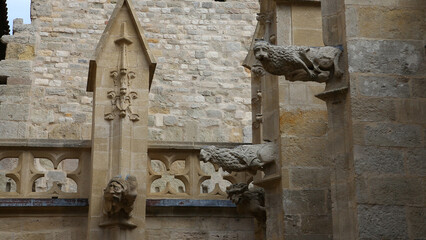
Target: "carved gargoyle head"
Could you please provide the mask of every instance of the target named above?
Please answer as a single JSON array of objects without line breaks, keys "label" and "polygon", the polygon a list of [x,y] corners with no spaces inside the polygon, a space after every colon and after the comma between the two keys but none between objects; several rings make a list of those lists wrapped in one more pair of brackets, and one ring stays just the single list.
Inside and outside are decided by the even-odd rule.
[{"label": "carved gargoyle head", "polygon": [[229,186],[226,188],[226,192],[228,196],[228,197],[233,203],[237,205],[243,200],[243,196],[244,192],[248,191],[248,185],[245,183],[238,183]]},{"label": "carved gargoyle head", "polygon": [[267,41],[263,40],[256,40],[256,41],[253,47],[254,57],[260,61],[263,61],[264,59],[268,59],[269,55],[268,56],[269,48],[269,44]]},{"label": "carved gargoyle head", "polygon": [[212,157],[213,152],[217,149],[215,146],[210,146],[206,147],[202,149],[201,148],[200,155],[200,159],[204,162],[209,162]]},{"label": "carved gargoyle head", "polygon": [[127,191],[128,185],[126,181],[120,177],[113,177],[109,182],[107,186],[104,190],[104,198],[112,205],[110,210],[114,212],[120,210],[120,207],[117,206],[122,202],[123,196]]}]

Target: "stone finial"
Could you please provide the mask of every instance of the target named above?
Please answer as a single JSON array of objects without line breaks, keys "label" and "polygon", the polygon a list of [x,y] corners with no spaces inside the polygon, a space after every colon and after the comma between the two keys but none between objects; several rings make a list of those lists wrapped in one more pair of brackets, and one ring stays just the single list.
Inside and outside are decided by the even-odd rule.
[{"label": "stone finial", "polygon": [[264,143],[266,144],[247,145],[243,145],[236,147],[232,149],[222,148],[218,148],[214,146],[209,146],[201,150],[200,155],[201,160],[205,162],[210,162],[214,164],[217,164],[223,168],[224,170],[229,172],[236,171],[236,172],[247,171],[252,174],[256,174],[256,170],[262,169],[265,164],[275,161],[278,158],[275,143]]},{"label": "stone finial", "polygon": [[253,49],[256,60],[259,60],[265,70],[271,74],[276,75],[284,75],[288,81],[305,81],[326,82],[333,78],[340,78],[343,73],[338,66],[339,58],[341,54],[341,50],[334,47],[318,47],[284,46],[279,46],[273,45],[263,40],[258,40],[254,45]]},{"label": "stone finial", "polygon": [[131,214],[133,207],[137,194],[136,190],[137,188],[137,182],[136,177],[129,175],[124,179],[120,177],[114,177],[108,182],[107,186],[104,190],[104,204],[103,209],[106,216],[108,219],[100,224],[101,227],[108,226],[118,225],[123,228],[134,228],[137,226],[130,222]]}]

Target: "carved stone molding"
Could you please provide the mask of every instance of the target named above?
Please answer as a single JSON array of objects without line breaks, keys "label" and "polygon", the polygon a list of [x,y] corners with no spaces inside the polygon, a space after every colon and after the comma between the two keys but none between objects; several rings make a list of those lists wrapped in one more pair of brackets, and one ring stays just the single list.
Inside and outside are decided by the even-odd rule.
[{"label": "carved stone molding", "polygon": [[272,162],[278,159],[278,155],[276,149],[276,145],[273,143],[263,143],[265,144],[247,145],[243,145],[236,147],[232,149],[222,148],[218,148],[214,146],[209,146],[205,148],[200,151],[200,158],[205,162],[210,162],[216,164],[220,166],[226,171],[232,172],[233,171],[239,172],[246,171],[252,174],[256,174],[257,170],[262,169],[265,164]]},{"label": "carved stone molding", "polygon": [[338,48],[326,46],[327,47],[314,47],[292,46],[279,46],[273,45],[263,40],[257,40],[253,48],[254,54],[256,59],[259,60],[265,70],[269,73],[275,75],[284,75],[288,81],[304,81],[327,82],[331,79],[340,79],[343,74],[338,65],[339,59],[342,51]]},{"label": "carved stone molding", "polygon": [[118,112],[118,115],[123,118],[129,115],[130,121],[138,121],[139,117],[138,113],[132,108],[132,100],[138,98],[138,94],[133,91],[128,91],[132,84],[132,80],[136,78],[136,74],[132,71],[128,71],[127,60],[127,46],[133,43],[127,35],[126,24],[127,23],[123,22],[121,28],[121,36],[114,42],[121,47],[121,54],[119,58],[120,64],[117,71],[111,71],[109,76],[113,79],[115,90],[109,91],[107,93],[107,97],[111,99],[112,108],[105,113],[104,118],[107,120],[113,120]]},{"label": "carved stone molding", "polygon": [[104,204],[103,209],[107,219],[100,224],[101,227],[120,226],[120,228],[134,228],[137,226],[131,222],[130,223],[131,214],[133,207],[137,194],[136,190],[137,188],[137,182],[136,177],[129,175],[124,179],[120,177],[113,177],[109,182],[107,186],[104,190]]},{"label": "carved stone molding", "polygon": [[257,21],[261,23],[262,24],[267,24],[272,22],[273,18],[274,12],[270,11],[266,12],[257,13],[257,18],[256,16]]}]

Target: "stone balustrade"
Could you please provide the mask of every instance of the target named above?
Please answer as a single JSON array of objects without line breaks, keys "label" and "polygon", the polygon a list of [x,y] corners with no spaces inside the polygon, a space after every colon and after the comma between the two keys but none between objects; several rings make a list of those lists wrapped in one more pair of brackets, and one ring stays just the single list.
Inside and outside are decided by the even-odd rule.
[{"label": "stone balustrade", "polygon": [[[88,198],[89,186],[87,185],[91,163],[91,141],[63,141],[39,140],[9,140],[0,142],[0,198]],[[215,144],[221,147],[235,147],[237,144],[197,143],[157,142],[150,142],[149,147],[148,177],[147,186],[149,199],[182,199],[205,200],[226,199],[226,187],[232,184],[246,181],[250,175],[244,173],[229,173],[214,165],[200,161],[199,153],[202,146]]]}]

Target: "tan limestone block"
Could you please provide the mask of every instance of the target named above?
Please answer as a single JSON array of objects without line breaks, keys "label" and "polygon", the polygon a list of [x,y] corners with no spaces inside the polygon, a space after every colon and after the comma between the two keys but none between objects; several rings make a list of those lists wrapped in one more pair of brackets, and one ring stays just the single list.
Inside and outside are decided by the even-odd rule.
[{"label": "tan limestone block", "polygon": [[308,136],[319,137],[324,136],[327,132],[327,111],[323,110],[299,110],[297,111],[291,111],[281,112],[280,119],[280,132],[285,135],[302,136]]},{"label": "tan limestone block", "polygon": [[6,55],[6,59],[13,59],[26,60],[30,60],[34,58],[35,54],[34,46],[30,45],[25,45],[17,43],[13,43],[13,42],[7,44]]},{"label": "tan limestone block", "polygon": [[322,30],[301,29],[294,29],[293,32],[293,41],[294,45],[305,46],[324,46],[323,41]]},{"label": "tan limestone block", "polygon": [[292,5],[291,13],[292,19],[292,26],[293,28],[297,28],[312,29],[321,30],[322,27],[321,22],[322,24],[321,8],[319,4],[317,5],[306,5],[304,4],[298,5],[294,4],[296,5]]}]

